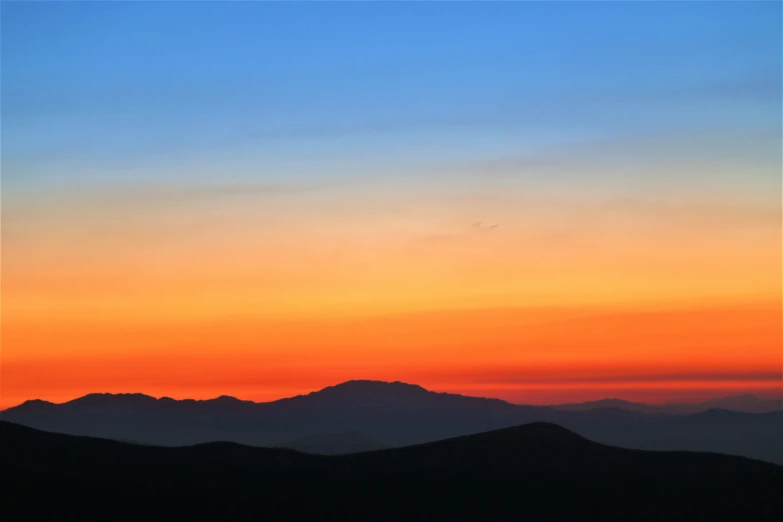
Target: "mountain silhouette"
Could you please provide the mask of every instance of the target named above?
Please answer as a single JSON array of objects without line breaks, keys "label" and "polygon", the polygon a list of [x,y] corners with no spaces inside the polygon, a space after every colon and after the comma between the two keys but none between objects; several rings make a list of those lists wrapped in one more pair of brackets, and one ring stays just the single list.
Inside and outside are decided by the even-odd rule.
[{"label": "mountain silhouette", "polygon": [[718,398],[696,403],[669,402],[662,405],[649,405],[612,398],[586,402],[554,405],[556,409],[571,411],[586,411],[601,408],[620,408],[643,413],[688,414],[702,413],[711,409],[720,409],[748,413],[765,413],[783,411],[783,398],[763,398],[750,394],[745,394],[737,396]]},{"label": "mountain silhouette", "polygon": [[[53,432],[91,436],[166,446],[180,446],[219,441],[226,441],[255,446],[282,446],[304,449],[301,442],[318,435],[359,433],[385,446],[397,447],[413,445],[535,422],[555,423],[597,442],[635,449],[708,451],[749,457],[783,464],[783,411],[758,414],[730,412],[728,416],[706,412],[693,415],[635,411],[614,400],[604,401],[600,407],[575,411],[554,407],[516,405],[500,400],[428,391],[420,386],[398,382],[356,380],[328,387],[312,393],[265,403],[257,403],[224,396],[209,400],[178,400],[135,394],[91,394],[59,405],[34,399],[0,413],[3,420]],[[327,447],[343,445],[337,452],[342,454],[352,443],[347,440],[339,444],[310,444],[306,452],[335,453]]]},{"label": "mountain silhouette", "polygon": [[660,452],[620,449],[596,443],[551,423],[535,423],[408,447],[331,457],[303,454],[292,450],[261,448],[221,442],[174,448],[146,446],[96,438],[55,434],[0,421],[0,446],[4,459],[1,469],[6,497],[1,508],[7,519],[108,520],[295,520],[299,521],[408,520],[488,521],[501,520],[660,520],[753,521],[778,520],[783,513],[779,492],[783,486],[783,467],[745,458],[705,453]]},{"label": "mountain silhouette", "polygon": [[615,408],[651,414],[658,413],[671,413],[661,411],[660,407],[652,406],[640,403],[636,403],[614,398],[608,398],[594,401],[589,401],[582,403],[574,403],[554,405],[553,408],[566,411],[587,411],[604,408]]},{"label": "mountain silhouette", "polygon": [[778,411],[783,411],[783,397],[773,398],[761,398],[751,394],[746,394],[737,396],[719,398],[713,399],[692,405],[685,403],[667,403],[663,407],[673,412],[692,413],[700,413],[712,409],[718,409],[749,413],[766,413]]},{"label": "mountain silhouette", "polygon": [[405,383],[398,381],[391,382],[367,380],[351,380],[333,386],[329,386],[319,391],[308,394],[312,396],[345,397],[355,399],[361,396],[368,396],[394,398],[421,397],[431,393],[419,385]]}]

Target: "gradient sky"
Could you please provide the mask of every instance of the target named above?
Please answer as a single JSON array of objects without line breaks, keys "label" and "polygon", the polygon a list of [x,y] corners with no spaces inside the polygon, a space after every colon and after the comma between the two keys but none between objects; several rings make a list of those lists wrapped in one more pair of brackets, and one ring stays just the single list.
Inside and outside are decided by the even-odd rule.
[{"label": "gradient sky", "polygon": [[[781,182],[781,2],[262,3],[258,2],[2,2],[2,360],[0,408],[35,397],[58,401],[97,391],[205,398],[228,394],[261,401],[301,393],[352,378],[403,380],[434,389],[538,403],[617,397],[650,402],[704,398],[741,393],[780,394],[783,357]],[[479,220],[498,228],[470,227]]]}]

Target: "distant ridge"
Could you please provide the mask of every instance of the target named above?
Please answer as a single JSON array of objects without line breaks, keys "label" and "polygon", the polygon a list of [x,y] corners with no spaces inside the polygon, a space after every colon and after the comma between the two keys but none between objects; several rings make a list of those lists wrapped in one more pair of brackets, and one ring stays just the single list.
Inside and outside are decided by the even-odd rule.
[{"label": "distant ridge", "polygon": [[[411,396],[431,394],[489,400],[512,404],[501,399],[469,396],[452,393],[430,391],[419,385],[396,381],[365,380],[357,379],[343,382],[304,394],[267,402],[257,402],[226,395],[208,399],[173,399],[165,396],[158,398],[141,393],[92,393],[61,403],[55,403],[39,399],[28,400],[4,411],[15,410],[23,406],[32,407],[50,405],[80,404],[102,405],[105,401],[114,401],[115,406],[122,401],[126,404],[151,404],[153,400],[165,403],[178,403],[201,404],[208,403],[269,404],[305,397],[322,396],[333,396],[354,397],[359,394],[394,396]],[[616,408],[646,413],[689,414],[697,413],[711,409],[722,409],[750,413],[764,413],[783,410],[783,398],[764,398],[751,394],[743,394],[735,396],[722,397],[694,403],[676,402],[668,402],[661,405],[653,405],[612,398],[584,402],[534,406],[570,411],[585,411],[604,408]]]},{"label": "distant ridge", "polygon": [[[141,394],[92,394],[61,404],[32,400],[0,413],[0,419],[53,432],[100,437],[166,446],[183,446],[223,440],[247,445],[289,447],[322,454],[346,453],[418,444],[535,422],[555,423],[590,439],[611,445],[637,449],[711,451],[783,463],[783,412],[715,414],[664,413],[646,405],[637,409],[633,403],[614,399],[554,407],[515,405],[502,400],[432,392],[418,385],[396,382],[353,380],[304,395],[262,403],[242,400],[225,395],[207,400],[156,398]],[[751,403],[750,395],[729,402],[734,405]]]},{"label": "distant ridge", "polygon": [[399,381],[359,380],[350,380],[336,385],[326,387],[313,393],[320,394],[332,394],[336,393],[341,394],[367,393],[406,394],[406,395],[431,393],[420,385],[406,383]]},{"label": "distant ridge", "polygon": [[650,405],[611,398],[587,402],[555,405],[551,406],[557,409],[571,411],[587,411],[593,409],[611,407],[646,413],[660,413],[682,415],[700,413],[712,409],[719,409],[749,413],[766,413],[778,411],[783,411],[783,398],[763,398],[750,394],[738,395],[740,396],[723,397],[695,403],[670,402],[662,405]]}]

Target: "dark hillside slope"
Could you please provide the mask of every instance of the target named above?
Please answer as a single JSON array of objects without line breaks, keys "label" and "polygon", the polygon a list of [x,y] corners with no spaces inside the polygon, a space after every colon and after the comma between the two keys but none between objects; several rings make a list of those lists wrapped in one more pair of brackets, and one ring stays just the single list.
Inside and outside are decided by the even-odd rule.
[{"label": "dark hillside slope", "polygon": [[337,455],[364,452],[385,449],[389,447],[381,442],[358,431],[350,431],[341,433],[323,433],[297,439],[284,441],[271,445],[274,447],[294,449],[306,453],[325,455]]},{"label": "dark hillside slope", "polygon": [[637,473],[685,476],[690,474],[723,473],[735,475],[765,472],[783,472],[783,467],[745,458],[709,453],[690,452],[646,451],[619,448],[596,443],[555,424],[545,423],[533,423],[525,425],[391,450],[344,456],[343,461],[373,469],[417,471],[429,470],[486,473],[509,473],[518,474],[535,473],[578,474],[609,473],[616,474]]},{"label": "dark hillside slope", "polygon": [[450,521],[537,520],[778,520],[783,513],[779,492],[783,489],[783,468],[771,464],[724,455],[626,450],[596,444],[556,425],[538,423],[416,446],[335,457],[308,455],[288,450],[247,447],[231,443],[215,443],[179,448],[152,447],[44,432],[0,421],[0,452],[3,456],[4,501],[0,513],[7,520],[288,520],[295,521],[356,520],[446,520]]},{"label": "dark hillside slope", "polygon": [[632,448],[652,450],[679,450],[724,453],[745,456],[783,465],[783,412],[753,413],[746,413],[723,410],[709,410],[698,414],[678,416],[669,421],[647,429],[637,429],[633,426],[618,430],[597,426],[579,431],[584,435],[607,444]]}]

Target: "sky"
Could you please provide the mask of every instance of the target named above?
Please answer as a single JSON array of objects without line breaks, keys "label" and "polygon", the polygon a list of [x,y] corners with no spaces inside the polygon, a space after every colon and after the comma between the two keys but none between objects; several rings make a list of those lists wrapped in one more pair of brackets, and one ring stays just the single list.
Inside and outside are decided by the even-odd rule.
[{"label": "sky", "polygon": [[402,380],[438,390],[539,404],[616,397],[652,403],[702,399],[743,393],[780,394],[783,362],[781,128],[781,2],[3,2],[1,15],[2,211],[2,349],[0,356],[0,409],[35,397],[60,402],[92,392],[138,392],[180,398],[230,396],[271,401],[351,379]]}]

